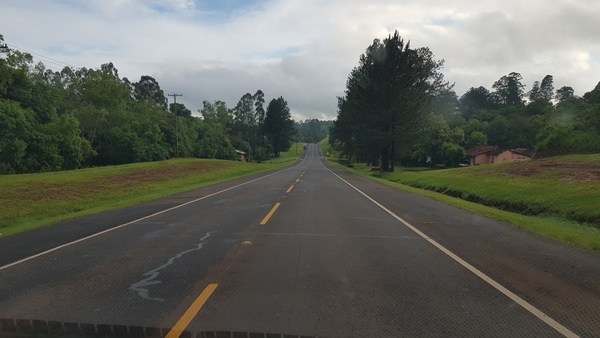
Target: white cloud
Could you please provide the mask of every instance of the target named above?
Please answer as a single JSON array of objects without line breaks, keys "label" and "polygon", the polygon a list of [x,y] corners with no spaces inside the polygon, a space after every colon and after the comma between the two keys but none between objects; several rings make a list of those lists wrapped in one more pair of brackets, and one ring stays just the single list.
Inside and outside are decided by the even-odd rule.
[{"label": "white cloud", "polygon": [[592,89],[599,80],[600,30],[600,3],[592,0],[572,1],[567,0],[445,1],[362,1],[276,0],[245,3],[238,1],[208,2],[185,0],[95,0],[84,2],[72,0],[5,0],[0,7],[3,13],[0,31],[9,43],[78,66],[96,67],[111,60],[123,75],[134,81],[144,74],[154,75],[166,90],[182,92],[185,96],[182,100],[195,110],[203,100],[224,100],[232,107],[244,93],[263,89],[268,99],[284,95],[296,117],[335,117],[336,95],[342,95],[348,73],[357,64],[359,56],[375,38],[383,38],[397,29],[415,47],[428,46],[438,58],[446,60],[445,77],[455,84],[459,96],[471,86],[491,86],[499,77],[512,71],[521,72],[527,86],[549,73],[555,76],[555,87],[571,85],[579,95]]}]

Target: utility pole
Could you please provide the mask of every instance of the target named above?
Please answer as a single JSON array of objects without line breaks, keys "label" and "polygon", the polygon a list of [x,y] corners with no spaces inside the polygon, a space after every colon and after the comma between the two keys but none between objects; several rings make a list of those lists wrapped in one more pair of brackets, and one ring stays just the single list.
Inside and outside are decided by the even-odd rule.
[{"label": "utility pole", "polygon": [[[179,153],[178,130],[178,119],[177,114],[178,113],[174,112],[175,117],[176,135],[176,157],[179,157]],[[174,99],[174,104],[177,104],[176,99],[178,96],[182,96],[182,94],[168,94],[168,96],[172,96]]]}]

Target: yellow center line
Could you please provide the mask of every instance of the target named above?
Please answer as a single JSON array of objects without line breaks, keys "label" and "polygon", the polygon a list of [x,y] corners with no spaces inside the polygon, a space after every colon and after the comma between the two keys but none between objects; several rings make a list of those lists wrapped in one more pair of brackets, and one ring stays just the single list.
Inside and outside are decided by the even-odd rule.
[{"label": "yellow center line", "polygon": [[180,336],[187,327],[191,321],[197,314],[205,303],[215,290],[219,284],[209,284],[183,315],[175,325],[164,338],[179,338]]},{"label": "yellow center line", "polygon": [[294,187],[294,185],[291,185],[286,192],[286,193],[290,193]]},{"label": "yellow center line", "polygon": [[272,209],[271,210],[260,223],[261,225],[265,225],[273,215],[279,207],[280,205],[280,203],[276,203]]}]

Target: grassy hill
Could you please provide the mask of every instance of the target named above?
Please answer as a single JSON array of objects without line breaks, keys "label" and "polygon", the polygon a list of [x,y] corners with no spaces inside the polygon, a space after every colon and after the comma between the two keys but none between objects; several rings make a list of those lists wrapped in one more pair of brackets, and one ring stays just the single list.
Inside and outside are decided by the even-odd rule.
[{"label": "grassy hill", "polygon": [[[539,234],[583,247],[600,250],[600,154],[592,155],[571,155],[521,162],[442,170],[401,170],[391,173],[370,173],[367,166],[355,165],[354,171],[369,176],[376,176],[388,182],[395,182],[400,187],[413,187],[412,191],[423,194],[423,190],[432,191],[457,198],[436,196],[436,199],[484,214],[491,217],[509,222],[519,227]],[[436,193],[428,193],[432,198]],[[485,209],[482,205],[490,207]]]},{"label": "grassy hill", "polygon": [[575,155],[550,158],[518,163],[511,163],[463,168],[420,172],[400,172],[387,175],[386,179],[416,187],[440,192],[453,196],[502,209],[530,215],[549,214],[580,222],[590,223],[600,228],[600,155]]},{"label": "grassy hill", "polygon": [[288,152],[281,153],[279,158],[262,164],[231,161],[200,159],[174,159],[162,161],[92,168],[77,170],[31,174],[9,175],[0,175],[0,236],[5,236],[58,222],[66,219],[89,215],[112,209],[125,207],[181,192],[257,173],[288,166],[294,163],[295,147]]}]

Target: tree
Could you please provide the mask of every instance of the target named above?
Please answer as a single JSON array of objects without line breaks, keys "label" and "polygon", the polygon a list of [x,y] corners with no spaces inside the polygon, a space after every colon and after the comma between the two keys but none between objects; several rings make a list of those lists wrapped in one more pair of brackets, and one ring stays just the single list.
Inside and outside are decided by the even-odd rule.
[{"label": "tree", "polygon": [[496,116],[488,125],[486,129],[486,133],[490,144],[506,148],[510,145],[509,124],[507,119],[503,116]]},{"label": "tree", "polygon": [[531,116],[538,115],[544,115],[553,110],[554,109],[553,105],[551,101],[554,96],[553,77],[550,75],[546,75],[541,82],[537,81],[534,82],[532,90],[529,93],[529,101],[530,101],[527,105],[526,111],[527,115]]},{"label": "tree", "polygon": [[203,101],[203,107],[200,112],[201,112],[204,121],[209,124],[217,124],[225,130],[229,129],[233,123],[233,115],[230,109],[227,108],[225,102],[221,101],[216,101],[212,103],[208,101]]},{"label": "tree", "polygon": [[481,110],[490,109],[494,108],[494,103],[491,94],[485,87],[481,86],[477,88],[472,87],[464,94],[460,98],[458,104],[459,109],[462,115],[466,120],[474,116],[477,111]]},{"label": "tree", "polygon": [[160,87],[157,81],[152,77],[147,75],[142,75],[138,83],[133,83],[133,94],[134,98],[138,101],[142,101],[147,100],[153,102],[159,106],[166,110],[167,108],[167,100],[163,90]]},{"label": "tree", "polygon": [[540,99],[541,98],[540,87],[540,82],[538,81],[534,81],[531,91],[527,94],[529,94],[529,100],[532,101],[536,101]]},{"label": "tree", "polygon": [[584,94],[583,98],[587,103],[594,104],[600,103],[600,82],[598,82],[598,83],[593,90]]},{"label": "tree", "polygon": [[254,152],[259,145],[259,126],[257,120],[257,115],[255,112],[255,97],[248,92],[241,97],[233,111],[233,115],[234,119],[233,123],[232,138],[233,143],[236,148],[247,153],[247,158],[251,160],[254,156]]},{"label": "tree", "polygon": [[557,88],[556,94],[555,96],[559,103],[573,103],[576,99],[573,88],[569,86],[564,86],[558,89]]},{"label": "tree", "polygon": [[275,155],[278,156],[281,151],[285,151],[289,149],[294,132],[294,122],[291,118],[290,110],[287,103],[282,96],[270,101],[266,111],[266,114],[264,122],[264,131]]},{"label": "tree", "polygon": [[255,114],[255,118],[259,127],[261,127],[264,121],[265,115],[264,105],[265,101],[264,97],[264,93],[259,89],[254,95],[253,97],[255,105],[255,109],[254,110]]},{"label": "tree", "polygon": [[443,164],[449,166],[455,166],[463,160],[465,151],[462,145],[464,142],[464,131],[459,128],[451,128],[443,116],[436,114],[431,114],[428,118],[427,127],[422,130],[423,136],[420,143],[414,146],[412,156],[415,165],[428,165],[433,166],[437,164]]},{"label": "tree", "polygon": [[323,139],[327,137],[330,128],[332,124],[332,121],[321,121],[317,119],[306,119],[308,120],[297,122],[296,124],[296,128],[298,136],[298,140],[302,142],[309,143],[316,143]]},{"label": "tree", "polygon": [[465,140],[465,147],[468,149],[478,146],[481,146],[489,144],[488,143],[487,139],[487,135],[482,132],[478,131],[474,130],[476,131],[472,131],[469,135],[468,133]]},{"label": "tree", "polygon": [[223,101],[218,101],[212,102],[204,101],[201,111],[204,123],[201,137],[201,141],[198,146],[198,156],[203,157],[212,158],[231,159],[235,158],[235,149],[230,138],[233,121],[233,114]]},{"label": "tree", "polygon": [[495,90],[494,95],[495,98],[499,104],[504,106],[521,105],[523,104],[524,86],[522,83],[522,78],[521,74],[515,72],[511,72],[510,74],[503,76],[497,81],[493,85],[493,89]]},{"label": "tree", "polygon": [[169,111],[176,116],[183,117],[191,117],[192,115],[191,110],[188,109],[184,104],[178,103],[173,103],[169,105]]},{"label": "tree", "polygon": [[255,111],[254,98],[250,93],[246,93],[241,97],[236,106],[233,110],[234,124],[236,130],[244,139],[248,140],[253,137],[256,132],[257,123]]},{"label": "tree", "polygon": [[553,76],[551,75],[546,75],[541,82],[540,87],[540,95],[539,99],[540,99],[544,101],[549,102],[553,99],[554,95]]},{"label": "tree", "polygon": [[355,155],[373,164],[381,160],[381,165],[384,170],[393,170],[396,154],[408,153],[411,147],[416,141],[415,137],[422,126],[433,100],[452,87],[444,79],[440,71],[444,62],[434,60],[433,54],[428,48],[410,49],[410,43],[405,43],[397,31],[382,41],[376,39],[359,58],[359,66],[353,69],[347,80],[345,96],[338,101],[338,119],[334,124],[332,134],[334,141],[341,143],[345,153],[350,156]]},{"label": "tree", "polygon": [[0,134],[0,174],[10,174],[24,171],[24,161],[26,157],[28,144],[30,137],[30,130],[33,123],[32,118],[32,114],[21,108],[17,102],[5,100],[0,100],[0,130],[3,130]]}]

